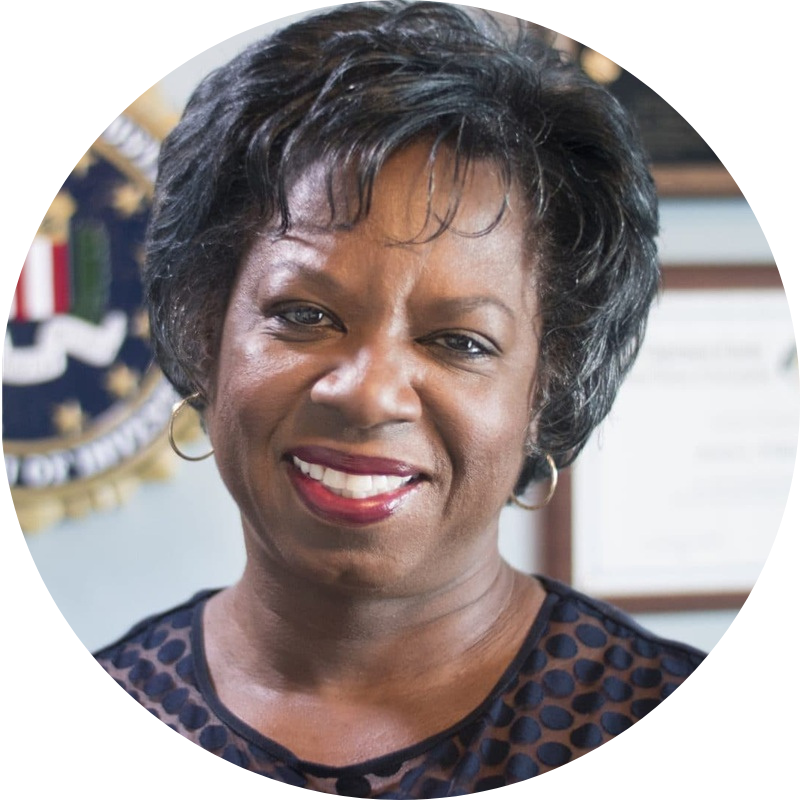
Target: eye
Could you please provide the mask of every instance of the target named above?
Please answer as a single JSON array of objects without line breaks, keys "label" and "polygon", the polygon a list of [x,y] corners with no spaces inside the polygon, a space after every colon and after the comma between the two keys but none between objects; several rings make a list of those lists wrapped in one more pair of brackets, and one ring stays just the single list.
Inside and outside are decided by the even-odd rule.
[{"label": "eye", "polygon": [[316,306],[304,305],[298,305],[278,310],[277,318],[294,325],[306,327],[334,327],[336,324],[329,314]]},{"label": "eye", "polygon": [[495,355],[497,354],[497,350],[492,344],[482,337],[470,334],[455,332],[447,332],[432,337],[431,341],[456,354],[471,357],[477,357]]}]

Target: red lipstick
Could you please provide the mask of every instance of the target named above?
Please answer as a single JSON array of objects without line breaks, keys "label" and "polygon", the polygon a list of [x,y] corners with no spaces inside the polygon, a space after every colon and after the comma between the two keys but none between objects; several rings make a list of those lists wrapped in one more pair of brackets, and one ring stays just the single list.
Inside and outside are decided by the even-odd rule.
[{"label": "red lipstick", "polygon": [[289,454],[307,462],[316,464],[352,474],[376,474],[395,475],[403,477],[420,475],[422,471],[418,468],[405,462],[386,458],[365,456],[343,452],[320,446],[303,446],[292,450]]},{"label": "red lipstick", "polygon": [[[308,509],[318,516],[330,522],[349,525],[366,525],[376,523],[388,518],[399,509],[406,499],[418,489],[420,471],[407,463],[390,459],[363,456],[345,453],[321,447],[311,446],[295,449],[289,453],[288,476],[299,498]],[[412,479],[395,489],[364,498],[348,498],[335,493],[321,482],[306,475],[291,460],[292,455],[303,461],[354,475],[381,475],[407,477]]]}]

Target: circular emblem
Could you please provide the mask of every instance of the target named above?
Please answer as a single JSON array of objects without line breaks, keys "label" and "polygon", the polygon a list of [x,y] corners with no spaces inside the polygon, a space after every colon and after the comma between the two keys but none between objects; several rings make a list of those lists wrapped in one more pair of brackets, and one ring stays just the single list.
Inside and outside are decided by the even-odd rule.
[{"label": "circular emblem", "polygon": [[4,344],[3,379],[3,443],[6,470],[22,529],[29,531],[51,524],[65,515],[74,516],[120,503],[142,479],[164,477],[172,469],[164,434],[177,395],[152,362],[147,315],[143,302],[139,273],[161,139],[172,123],[146,94],[112,123],[77,164],[52,203],[30,247],[13,298]]}]

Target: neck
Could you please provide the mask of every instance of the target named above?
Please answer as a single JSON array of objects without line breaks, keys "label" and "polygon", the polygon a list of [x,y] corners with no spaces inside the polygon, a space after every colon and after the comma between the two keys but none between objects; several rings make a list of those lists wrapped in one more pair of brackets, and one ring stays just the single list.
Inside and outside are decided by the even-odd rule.
[{"label": "neck", "polygon": [[482,648],[494,646],[497,639],[530,624],[530,611],[519,614],[525,594],[531,591],[532,582],[509,567],[494,550],[493,557],[482,559],[474,570],[415,594],[389,594],[307,582],[271,565],[250,559],[241,581],[212,600],[207,611],[206,627],[210,647],[215,650],[217,663],[233,663],[246,679],[275,690],[319,691],[323,686],[335,686],[337,692],[361,691],[365,685],[390,684],[451,665]]}]

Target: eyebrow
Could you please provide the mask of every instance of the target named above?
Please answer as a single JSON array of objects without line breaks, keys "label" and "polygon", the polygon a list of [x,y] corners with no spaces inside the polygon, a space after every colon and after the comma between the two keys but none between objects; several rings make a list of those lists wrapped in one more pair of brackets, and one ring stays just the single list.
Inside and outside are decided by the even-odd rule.
[{"label": "eyebrow", "polygon": [[[333,276],[319,267],[295,257],[277,257],[273,263],[265,254],[261,260],[260,266],[262,271],[259,282],[270,279],[271,275],[281,274],[316,284],[321,288],[337,292],[342,292],[343,288],[339,281]],[[313,250],[317,249],[311,243],[302,239],[296,238],[294,239]]]},{"label": "eyebrow", "polygon": [[433,305],[439,310],[445,313],[467,313],[487,306],[491,306],[499,309],[512,320],[516,318],[514,312],[508,305],[498,298],[490,295],[475,295],[471,296],[436,299]]},{"label": "eyebrow", "polygon": [[287,260],[278,262],[277,267],[279,271],[289,274],[294,278],[305,280],[318,285],[323,288],[334,291],[342,292],[343,288],[339,281],[332,275],[318,267],[295,260]]},{"label": "eyebrow", "polygon": [[[517,318],[514,312],[503,300],[491,295],[471,295],[465,296],[438,298],[434,299],[430,306],[438,313],[449,314],[467,313],[488,306],[497,308],[513,321]],[[344,288],[338,280],[329,273],[301,261],[293,260],[279,261],[278,268],[286,271],[297,277],[316,283],[325,289],[340,293],[346,292]],[[297,240],[309,244],[302,239]]]}]

